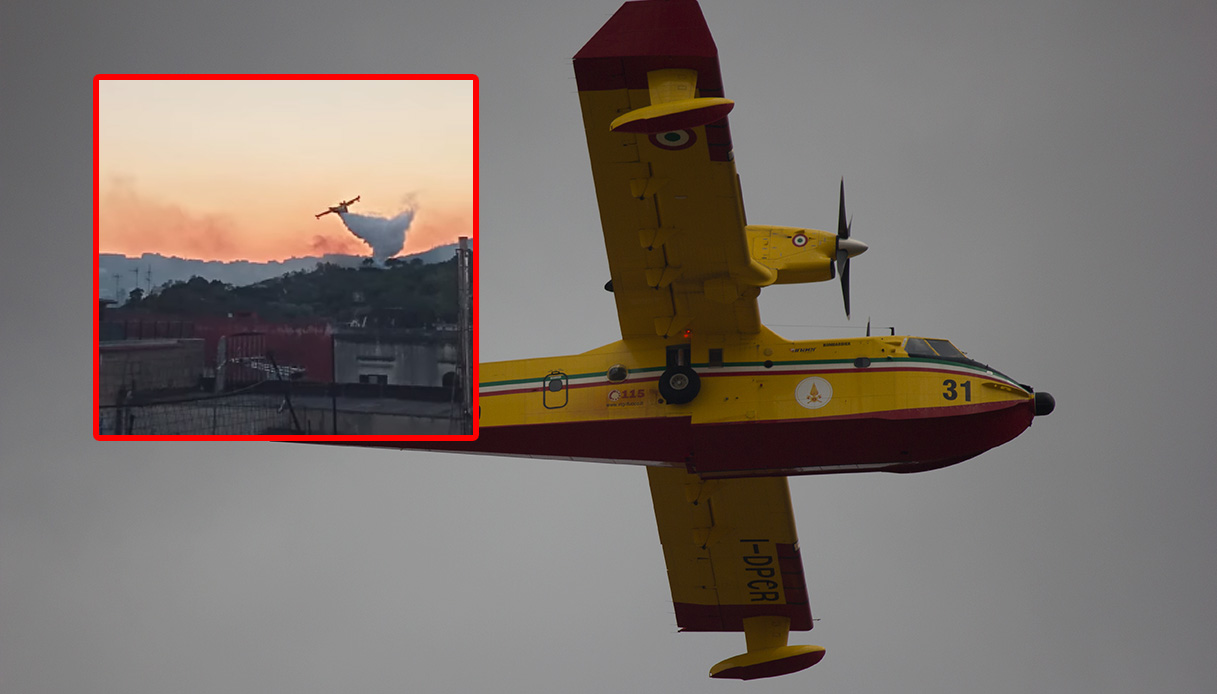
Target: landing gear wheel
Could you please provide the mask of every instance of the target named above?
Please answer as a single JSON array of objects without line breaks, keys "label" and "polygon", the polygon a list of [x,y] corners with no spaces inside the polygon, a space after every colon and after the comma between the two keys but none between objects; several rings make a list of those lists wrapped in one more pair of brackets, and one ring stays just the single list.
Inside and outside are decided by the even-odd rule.
[{"label": "landing gear wheel", "polygon": [[697,373],[691,368],[687,366],[673,366],[664,371],[659,380],[659,391],[665,402],[669,404],[684,404],[694,400],[700,389],[700,379]]}]

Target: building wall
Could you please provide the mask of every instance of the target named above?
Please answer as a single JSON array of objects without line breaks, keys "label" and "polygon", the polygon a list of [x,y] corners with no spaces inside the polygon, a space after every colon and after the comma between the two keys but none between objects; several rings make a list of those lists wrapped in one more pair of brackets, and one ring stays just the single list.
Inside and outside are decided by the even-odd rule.
[{"label": "building wall", "polygon": [[159,391],[198,388],[204,369],[204,341],[200,339],[180,339],[176,340],[146,340],[103,343],[99,344],[99,398],[102,406],[115,404],[120,388],[133,388],[137,392]]},{"label": "building wall", "polygon": [[261,334],[265,349],[274,352],[277,363],[287,366],[297,366],[305,369],[304,379],[312,382],[329,383],[332,376],[332,328],[327,320],[305,320],[279,323],[262,320],[256,316],[180,316],[144,313],[122,309],[108,308],[104,313],[101,328],[103,339],[123,339],[130,340],[166,337],[194,337],[204,340],[205,365],[213,370],[216,366],[217,348],[221,337],[254,333]]},{"label": "building wall", "polygon": [[378,376],[385,385],[444,386],[444,375],[454,371],[458,354],[456,339],[429,334],[386,336],[371,338],[367,336],[346,336],[338,334],[334,342],[335,380],[340,383],[359,383],[361,375],[369,382],[376,383]]},{"label": "building wall", "polygon": [[305,368],[304,379],[313,382],[329,382],[331,378],[331,362],[332,356],[331,329],[327,321],[303,321],[292,323],[273,323],[254,318],[233,318],[201,316],[193,318],[195,335],[206,340],[208,365],[214,367],[219,338],[252,332],[261,334],[265,349],[274,353],[277,363],[284,366],[295,366]]}]

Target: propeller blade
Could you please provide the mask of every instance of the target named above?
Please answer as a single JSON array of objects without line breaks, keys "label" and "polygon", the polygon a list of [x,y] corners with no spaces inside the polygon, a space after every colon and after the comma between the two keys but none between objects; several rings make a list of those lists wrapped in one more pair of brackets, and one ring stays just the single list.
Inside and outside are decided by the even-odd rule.
[{"label": "propeller blade", "polygon": [[847,217],[845,207],[844,181],[842,177],[840,187],[839,223],[836,242],[835,265],[830,265],[830,274],[840,276],[847,320],[850,316],[849,271],[851,257],[865,252],[868,248],[867,244],[850,238],[852,220]]},{"label": "propeller blade", "polygon": [[848,221],[845,210],[845,202],[844,183],[842,177],[840,185],[839,225],[837,234],[839,238],[849,238],[850,234],[850,225]]},{"label": "propeller blade", "polygon": [[847,258],[844,262],[843,268],[840,274],[845,310],[848,320],[850,317],[850,287],[849,283],[850,265],[850,260]]}]

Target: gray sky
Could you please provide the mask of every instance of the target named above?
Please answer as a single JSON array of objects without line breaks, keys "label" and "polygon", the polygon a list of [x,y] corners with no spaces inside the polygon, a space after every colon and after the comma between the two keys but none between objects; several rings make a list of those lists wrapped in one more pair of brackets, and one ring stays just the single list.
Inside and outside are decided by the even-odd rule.
[{"label": "gray sky", "polygon": [[[570,59],[619,2],[268,3],[168,2],[6,3],[0,11],[0,209],[4,209],[0,394],[0,690],[8,692],[657,691],[857,692],[1212,691],[1217,467],[1213,369],[1189,366],[1214,342],[1217,244],[1217,6],[1203,2],[703,2],[718,48],[750,222],[833,228],[837,180],[844,175],[855,235],[872,246],[852,267],[854,324],[896,325],[900,332],[947,337],[979,359],[1058,397],[1058,410],[1008,445],[953,468],[922,474],[796,478],[791,483],[817,629],[794,640],[825,645],[829,655],[811,671],[750,685],[706,683],[709,665],[744,650],[740,635],[677,634],[644,472],[630,467],[269,444],[99,444],[90,439],[92,75],[99,72],[477,72],[482,82],[481,350],[485,360],[580,352],[618,338]],[[765,290],[760,305],[767,324],[844,325],[838,289],[824,283]],[[775,328],[791,338],[840,336],[836,328]]]}]

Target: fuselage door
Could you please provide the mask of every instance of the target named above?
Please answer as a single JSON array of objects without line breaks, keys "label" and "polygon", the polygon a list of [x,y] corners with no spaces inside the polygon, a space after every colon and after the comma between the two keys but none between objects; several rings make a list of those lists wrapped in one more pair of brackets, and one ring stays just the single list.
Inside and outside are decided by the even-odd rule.
[{"label": "fuselage door", "polygon": [[543,404],[546,409],[558,409],[566,406],[569,398],[568,385],[568,376],[560,370],[554,370],[543,378]]}]

